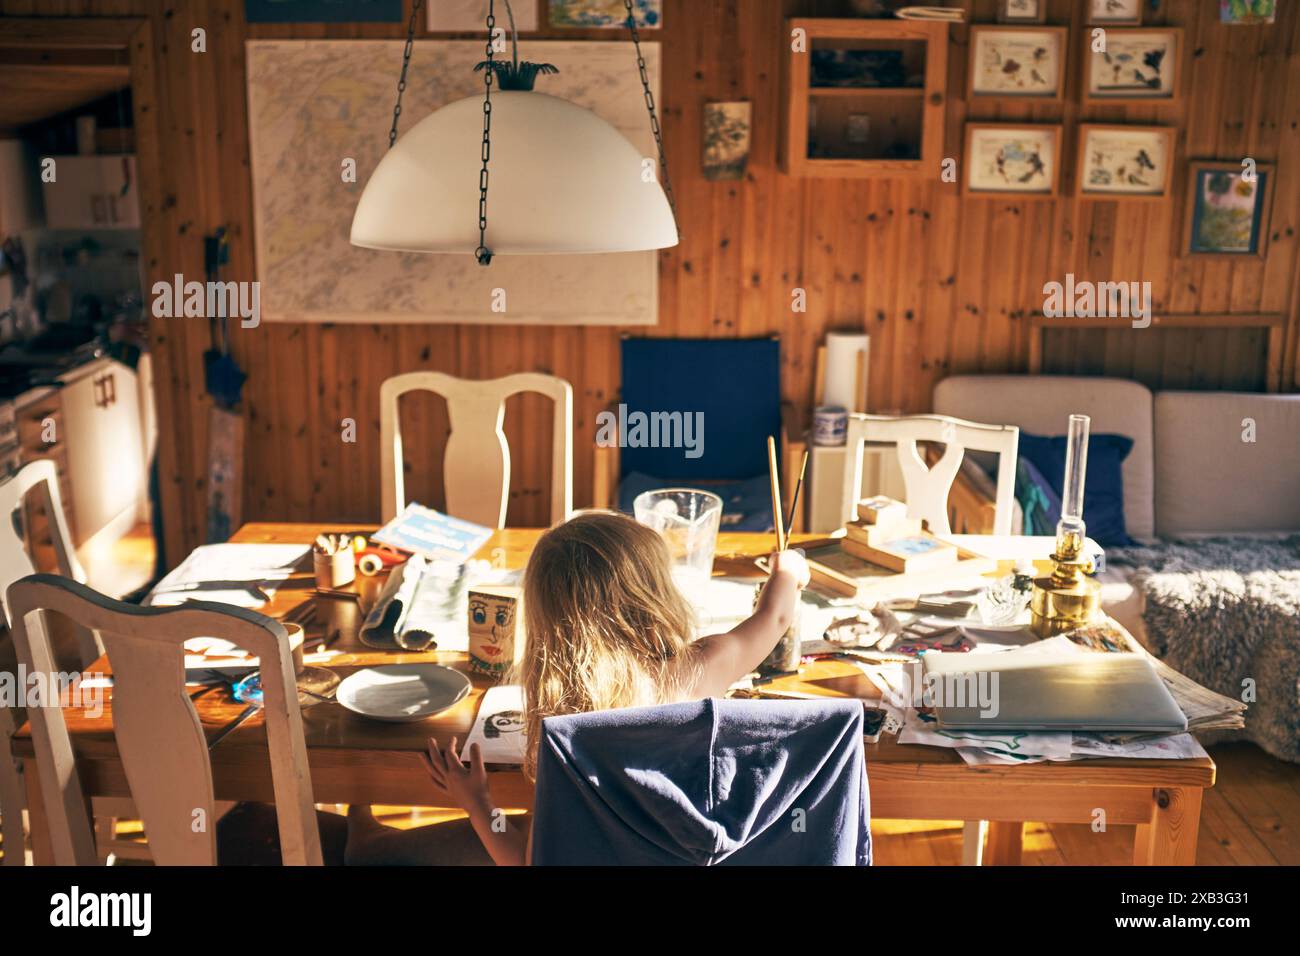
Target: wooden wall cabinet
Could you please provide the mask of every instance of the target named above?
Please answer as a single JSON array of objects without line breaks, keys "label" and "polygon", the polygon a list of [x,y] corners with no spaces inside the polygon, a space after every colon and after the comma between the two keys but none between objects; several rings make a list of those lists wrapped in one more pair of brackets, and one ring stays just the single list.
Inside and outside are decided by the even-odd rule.
[{"label": "wooden wall cabinet", "polygon": [[939,176],[942,157],[947,68],[948,23],[927,21],[795,18],[786,20],[786,49],[783,71],[783,113],[780,166],[790,176],[847,178],[917,176]]},{"label": "wooden wall cabinet", "polygon": [[[14,424],[18,440],[18,466],[42,459],[49,459],[55,463],[66,524],[74,542],[78,539],[77,520],[72,497],[66,438],[60,391],[50,387],[32,395],[14,410]],[[52,524],[42,505],[38,504],[39,496],[29,495],[23,510],[24,528],[28,549],[39,571],[57,571],[57,562],[52,542]]]}]

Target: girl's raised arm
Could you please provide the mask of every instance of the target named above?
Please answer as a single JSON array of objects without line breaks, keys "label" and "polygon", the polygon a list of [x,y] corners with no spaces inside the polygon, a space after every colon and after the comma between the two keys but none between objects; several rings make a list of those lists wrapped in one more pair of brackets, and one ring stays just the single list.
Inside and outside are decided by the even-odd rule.
[{"label": "girl's raised arm", "polygon": [[756,669],[772,650],[793,621],[800,590],[808,584],[809,572],[803,554],[793,551],[783,551],[772,556],[770,577],[761,594],[753,615],[728,632],[703,637],[693,645],[693,672],[683,690],[687,700],[723,696],[732,683]]}]

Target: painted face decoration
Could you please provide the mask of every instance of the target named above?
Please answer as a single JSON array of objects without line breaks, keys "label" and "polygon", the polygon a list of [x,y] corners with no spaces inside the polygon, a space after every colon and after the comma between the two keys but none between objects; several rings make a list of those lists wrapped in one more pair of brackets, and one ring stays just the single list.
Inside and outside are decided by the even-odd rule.
[{"label": "painted face decoration", "polygon": [[470,662],[473,670],[498,676],[505,671],[514,660],[516,644],[516,624],[518,613],[519,598],[517,593],[510,593],[507,589],[471,590],[468,595],[468,625]]}]

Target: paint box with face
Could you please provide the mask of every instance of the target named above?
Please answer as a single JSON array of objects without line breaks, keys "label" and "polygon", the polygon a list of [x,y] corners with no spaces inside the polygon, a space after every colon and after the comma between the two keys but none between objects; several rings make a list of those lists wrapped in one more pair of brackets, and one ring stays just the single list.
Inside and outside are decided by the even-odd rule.
[{"label": "paint box with face", "polygon": [[522,609],[522,593],[520,589],[509,587],[479,587],[468,590],[468,650],[471,668],[476,672],[499,677],[517,660],[523,648]]}]

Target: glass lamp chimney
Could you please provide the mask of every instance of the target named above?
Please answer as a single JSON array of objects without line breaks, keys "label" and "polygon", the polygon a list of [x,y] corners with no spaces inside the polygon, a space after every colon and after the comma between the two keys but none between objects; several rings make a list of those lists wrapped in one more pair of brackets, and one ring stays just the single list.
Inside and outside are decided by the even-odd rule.
[{"label": "glass lamp chimney", "polygon": [[1086,527],[1082,517],[1090,420],[1089,416],[1074,414],[1069,419],[1062,499],[1061,518],[1058,524],[1057,543],[1057,554],[1067,558],[1077,557],[1082,551]]}]

